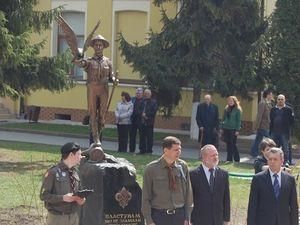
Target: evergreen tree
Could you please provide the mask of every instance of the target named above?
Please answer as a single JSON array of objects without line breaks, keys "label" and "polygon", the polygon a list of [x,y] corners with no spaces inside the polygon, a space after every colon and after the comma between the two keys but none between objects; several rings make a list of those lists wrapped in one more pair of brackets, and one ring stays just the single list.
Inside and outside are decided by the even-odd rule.
[{"label": "evergreen tree", "polygon": [[45,41],[38,43],[32,43],[30,39],[30,34],[34,32],[41,32],[49,27],[52,21],[58,14],[61,10],[61,8],[42,12],[33,10],[38,3],[38,0],[1,0],[0,9],[0,95],[14,97],[22,96],[29,93],[33,90],[44,88],[53,91],[61,91],[73,83],[65,77],[70,68],[70,58],[68,54],[60,55],[53,57],[40,57],[39,54],[45,43]]},{"label": "evergreen tree", "polygon": [[[248,57],[253,50],[253,44],[264,30],[259,15],[259,4],[255,1],[225,0],[184,0],[178,14],[175,18],[168,18],[164,10],[162,13],[162,21],[164,25],[162,31],[158,33],[151,32],[148,44],[141,46],[129,44],[120,34],[120,47],[126,63],[131,63],[135,71],[139,71],[141,75],[148,83],[152,89],[158,93],[160,106],[163,106],[168,115],[180,99],[180,88],[184,86],[193,87],[199,96],[199,89],[210,89],[218,92],[223,95],[240,94],[247,96],[248,91],[257,88],[259,84],[255,70],[258,62],[255,58]],[[155,4],[160,5],[166,0],[156,0]]]},{"label": "evergreen tree", "polygon": [[296,118],[300,113],[300,87],[298,83],[300,79],[300,5],[300,1],[294,0],[277,0],[276,4],[276,8],[272,17],[270,29],[269,28],[267,43],[269,43],[268,47],[270,47],[267,52],[271,62],[268,65],[270,70],[269,75],[270,84],[275,88],[276,92],[286,95],[287,99],[294,107]]}]

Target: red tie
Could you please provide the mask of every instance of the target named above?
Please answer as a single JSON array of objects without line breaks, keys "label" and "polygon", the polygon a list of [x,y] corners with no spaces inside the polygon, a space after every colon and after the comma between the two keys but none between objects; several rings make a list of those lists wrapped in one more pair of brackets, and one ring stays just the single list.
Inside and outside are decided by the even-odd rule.
[{"label": "red tie", "polygon": [[74,175],[74,171],[73,170],[69,170],[70,184],[70,186],[73,193],[75,190],[76,179],[75,179]]},{"label": "red tie", "polygon": [[169,189],[173,191],[177,190],[176,189],[176,180],[175,176],[173,172],[174,165],[169,165],[168,167],[167,165],[168,171],[169,185]]}]

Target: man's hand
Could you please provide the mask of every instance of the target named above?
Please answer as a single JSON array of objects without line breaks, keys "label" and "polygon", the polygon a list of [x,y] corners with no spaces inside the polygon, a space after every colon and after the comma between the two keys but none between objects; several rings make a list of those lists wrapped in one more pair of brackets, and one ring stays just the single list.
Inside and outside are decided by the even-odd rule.
[{"label": "man's hand", "polygon": [[191,225],[191,222],[187,220],[185,220],[184,223],[184,225]]},{"label": "man's hand", "polygon": [[66,202],[72,202],[76,201],[75,198],[75,196],[73,196],[73,193],[70,193],[63,195],[63,201]]},{"label": "man's hand", "polygon": [[237,131],[235,131],[235,136],[238,136],[239,134],[239,132]]},{"label": "man's hand", "polygon": [[202,131],[204,130],[204,127],[202,127],[198,128]]},{"label": "man's hand", "polygon": [[228,225],[229,223],[230,222],[225,222],[224,220],[223,225]]},{"label": "man's hand", "polygon": [[77,58],[73,60],[73,63],[81,67],[85,67],[87,63],[87,61],[81,58]]},{"label": "man's hand", "polygon": [[143,111],[142,116],[144,119],[148,119],[148,116],[147,118],[145,111],[144,113]]},{"label": "man's hand", "polygon": [[85,203],[86,199],[87,198],[81,198],[78,196],[73,196],[75,197],[75,201],[76,201],[78,205],[83,205]]},{"label": "man's hand", "polygon": [[110,79],[112,80],[114,86],[117,86],[119,83],[119,79],[114,76]]}]

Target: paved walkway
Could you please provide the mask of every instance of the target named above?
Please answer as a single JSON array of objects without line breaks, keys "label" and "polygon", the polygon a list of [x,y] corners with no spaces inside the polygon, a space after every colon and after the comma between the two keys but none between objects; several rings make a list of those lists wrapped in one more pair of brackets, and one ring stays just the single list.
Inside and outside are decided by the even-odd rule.
[{"label": "paved walkway", "polygon": [[[88,148],[89,144],[89,140],[87,138],[71,137],[57,136],[53,135],[39,134],[20,132],[0,131],[0,140],[16,141],[21,142],[37,143],[62,146],[65,143],[74,141],[81,145],[84,148]],[[183,147],[182,152],[182,158],[198,159],[199,155],[199,150],[195,147]],[[114,141],[103,141],[102,144],[104,150],[108,150],[117,151],[118,143]],[[241,158],[241,162],[249,163],[253,163],[253,159],[247,154],[240,154]],[[161,146],[155,145],[153,147],[153,155],[161,155],[162,151]],[[225,161],[226,157],[226,152],[219,152],[221,161]]]}]

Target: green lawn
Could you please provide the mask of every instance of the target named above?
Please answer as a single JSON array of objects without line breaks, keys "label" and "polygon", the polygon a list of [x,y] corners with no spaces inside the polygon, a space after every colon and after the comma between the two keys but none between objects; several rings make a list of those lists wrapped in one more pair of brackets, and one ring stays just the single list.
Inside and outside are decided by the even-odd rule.
[{"label": "green lawn", "polygon": [[[54,164],[60,159],[59,146],[54,146],[38,144],[23,143],[4,141],[0,141],[0,190],[4,193],[2,198],[0,198],[0,207],[12,207],[24,204],[34,204],[33,200],[36,201],[36,195],[38,194],[43,174],[50,166]],[[137,179],[140,184],[142,184],[142,177],[144,170],[146,164],[158,157],[159,156],[147,155],[135,155],[124,153],[120,153],[112,151],[107,151],[107,153],[119,157],[125,158],[136,166],[137,174]],[[238,172],[252,172],[252,167],[246,164],[232,165],[234,164],[226,165],[221,165],[221,167],[227,170]],[[199,165],[199,161],[189,159],[188,162],[190,168],[194,168]],[[240,180],[232,179],[234,185],[233,188],[240,182],[244,183],[249,181]]]},{"label": "green lawn", "polygon": [[[39,215],[43,215],[45,210],[38,196],[41,184],[42,177],[44,173],[50,166],[55,164],[60,159],[59,146],[53,146],[38,144],[20,143],[16,142],[0,141],[0,187],[1,193],[0,204],[0,208],[8,208],[17,207],[23,205],[31,206],[31,208],[37,210]],[[246,214],[250,183],[252,181],[244,179],[230,178],[230,184],[232,208],[232,214],[233,218],[241,218],[238,220],[233,220],[231,224],[240,224],[240,220],[244,221]],[[111,151],[107,151],[108,154],[112,154],[116,157],[121,157],[125,158],[135,165],[137,172],[137,179],[140,185],[142,184],[142,177],[144,170],[146,164],[157,158],[157,156],[147,155],[134,155],[126,153],[119,153]],[[232,172],[252,173],[253,170],[251,165],[241,163],[237,165],[233,164],[225,165],[220,164],[221,167]],[[194,168],[199,165],[199,161],[187,159],[190,168]],[[297,174],[299,170],[293,172]]]}]

